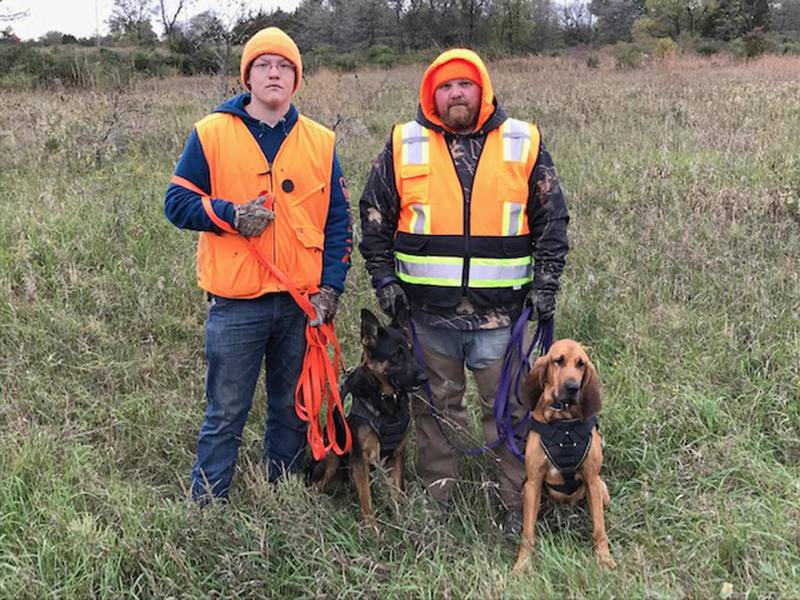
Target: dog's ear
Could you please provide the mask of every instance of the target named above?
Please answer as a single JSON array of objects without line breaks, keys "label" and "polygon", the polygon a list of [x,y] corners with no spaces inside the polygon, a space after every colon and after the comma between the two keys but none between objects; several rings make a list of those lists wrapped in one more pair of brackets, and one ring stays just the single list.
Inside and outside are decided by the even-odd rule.
[{"label": "dog's ear", "polygon": [[370,350],[374,350],[376,348],[379,334],[380,324],[377,318],[372,312],[367,309],[362,309],[361,314],[361,342],[364,347]]},{"label": "dog's ear", "polygon": [[582,380],[581,389],[581,409],[583,421],[600,412],[601,407],[600,386],[600,381],[593,363],[589,361],[586,364],[586,369]]},{"label": "dog's ear", "polygon": [[534,410],[544,390],[547,376],[547,370],[549,366],[549,359],[548,354],[537,358],[531,370],[522,386],[520,400],[522,405],[530,411]]}]

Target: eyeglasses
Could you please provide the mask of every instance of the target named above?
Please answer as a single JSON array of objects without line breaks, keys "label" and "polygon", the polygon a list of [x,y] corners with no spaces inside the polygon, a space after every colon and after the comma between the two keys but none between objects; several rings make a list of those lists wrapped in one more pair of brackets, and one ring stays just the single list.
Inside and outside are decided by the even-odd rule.
[{"label": "eyeglasses", "polygon": [[290,62],[284,60],[275,62],[265,61],[254,62],[250,68],[260,73],[269,73],[274,67],[280,75],[287,75],[294,72],[294,65]]}]

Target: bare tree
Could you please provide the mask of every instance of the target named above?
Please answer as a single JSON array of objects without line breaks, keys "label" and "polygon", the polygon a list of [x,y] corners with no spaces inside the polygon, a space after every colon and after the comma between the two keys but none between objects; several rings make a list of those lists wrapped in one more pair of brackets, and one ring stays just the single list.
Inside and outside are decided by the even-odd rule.
[{"label": "bare tree", "polygon": [[[12,12],[5,10],[0,10],[0,22],[11,22],[27,16],[29,13],[29,11],[20,11]],[[0,4],[4,1],[0,0]]]},{"label": "bare tree", "polygon": [[159,7],[161,22],[164,30],[164,34],[171,45],[174,41],[174,37],[176,32],[176,24],[182,12],[189,9],[194,4],[195,0],[159,0]]}]

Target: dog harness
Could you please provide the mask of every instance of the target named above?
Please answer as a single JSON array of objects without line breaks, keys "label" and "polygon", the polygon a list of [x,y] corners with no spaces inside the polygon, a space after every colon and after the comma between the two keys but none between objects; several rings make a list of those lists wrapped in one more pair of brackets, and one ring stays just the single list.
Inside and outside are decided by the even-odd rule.
[{"label": "dog harness", "polygon": [[365,402],[362,398],[354,396],[350,413],[351,417],[355,416],[363,420],[371,427],[378,437],[380,444],[381,457],[384,458],[392,454],[398,447],[406,435],[410,426],[411,421],[408,398],[406,394],[401,392],[390,395],[381,395],[377,403],[382,407],[390,407],[395,408],[395,412],[379,411],[369,402]]},{"label": "dog harness", "polygon": [[540,445],[551,462],[563,476],[565,483],[560,485],[545,484],[550,488],[558,492],[568,495],[572,494],[584,483],[575,479],[575,475],[588,454],[593,429],[597,424],[597,417],[593,416],[585,421],[579,419],[555,421],[551,423],[543,423],[532,419],[530,423],[531,430],[536,431],[540,436]]}]

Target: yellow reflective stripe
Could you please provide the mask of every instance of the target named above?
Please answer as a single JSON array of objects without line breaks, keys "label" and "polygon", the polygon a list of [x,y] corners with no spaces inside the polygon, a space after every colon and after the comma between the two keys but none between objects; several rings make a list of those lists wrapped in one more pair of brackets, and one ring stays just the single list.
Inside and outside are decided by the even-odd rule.
[{"label": "yellow reflective stripe", "polygon": [[406,123],[402,126],[401,135],[402,157],[402,165],[419,164],[429,164],[430,131],[415,121]]},{"label": "yellow reflective stripe", "polygon": [[461,278],[449,278],[419,277],[398,272],[396,275],[402,281],[413,284],[426,285],[433,285],[445,287],[457,287],[461,285]]},{"label": "yellow reflective stripe", "polygon": [[430,206],[421,204],[411,204],[412,214],[409,226],[410,232],[416,234],[430,234]]},{"label": "yellow reflective stripe", "polygon": [[443,286],[452,287],[461,285],[463,272],[463,258],[457,257],[423,256],[411,255],[400,252],[395,252],[395,268],[396,276],[402,281],[414,284]]},{"label": "yellow reflective stripe", "polygon": [[512,266],[529,265],[533,262],[530,256],[522,256],[524,257],[510,258],[506,259],[502,258],[471,258],[470,263],[475,265],[488,266],[497,266],[501,267],[506,266]]},{"label": "yellow reflective stripe", "polygon": [[526,162],[531,149],[531,135],[529,123],[510,118],[505,121],[501,127],[501,133],[503,141],[503,160],[511,162]]},{"label": "yellow reflective stripe", "polygon": [[477,288],[511,287],[524,285],[533,279],[532,266],[532,260],[530,256],[525,256],[508,259],[484,258],[471,258],[468,286]]},{"label": "yellow reflective stripe", "polygon": [[519,235],[522,230],[523,224],[523,206],[521,203],[507,202],[503,202],[502,229],[503,235],[510,236]]},{"label": "yellow reflective stripe", "polygon": [[472,288],[496,288],[520,286],[524,285],[532,281],[533,276],[523,278],[504,280],[474,280],[470,279],[468,286]]},{"label": "yellow reflective stripe", "polygon": [[459,257],[433,256],[426,256],[412,255],[397,251],[395,255],[396,258],[405,262],[421,264],[433,264],[454,265],[463,266],[463,258]]}]

